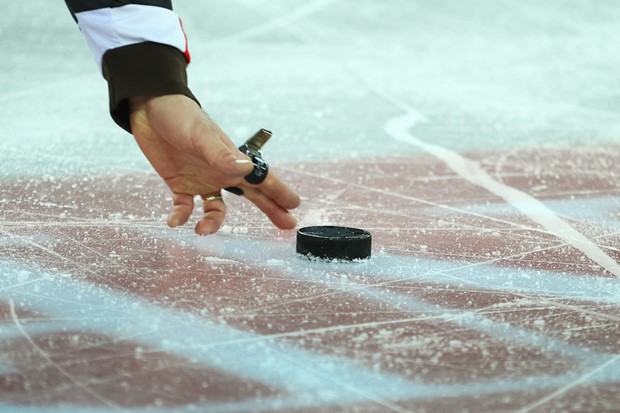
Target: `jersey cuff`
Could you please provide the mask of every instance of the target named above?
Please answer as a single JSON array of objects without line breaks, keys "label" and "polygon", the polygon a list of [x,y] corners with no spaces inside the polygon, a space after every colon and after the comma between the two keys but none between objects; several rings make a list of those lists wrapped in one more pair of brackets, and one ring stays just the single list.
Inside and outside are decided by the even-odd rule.
[{"label": "jersey cuff", "polygon": [[158,43],[144,42],[108,50],[103,56],[102,64],[103,74],[108,83],[110,110],[111,117],[122,128],[131,133],[129,98],[143,96],[158,96],[176,94],[182,94],[199,103],[188,87],[186,70],[187,61],[183,53],[174,47]]}]

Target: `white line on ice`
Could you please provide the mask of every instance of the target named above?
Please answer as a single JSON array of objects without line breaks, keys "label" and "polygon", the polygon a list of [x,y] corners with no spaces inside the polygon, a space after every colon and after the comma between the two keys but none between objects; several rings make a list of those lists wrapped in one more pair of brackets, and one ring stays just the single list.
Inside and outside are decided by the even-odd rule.
[{"label": "white line on ice", "polygon": [[593,242],[562,219],[544,204],[532,196],[513,187],[501,183],[494,179],[476,162],[468,159],[456,152],[441,146],[425,142],[408,133],[410,128],[424,120],[423,116],[411,110],[404,115],[396,117],[387,122],[384,129],[395,140],[415,146],[424,150],[447,164],[451,169],[468,182],[481,187],[501,198],[532,220],[569,245],[577,249],[611,273],[620,277],[620,265]]}]

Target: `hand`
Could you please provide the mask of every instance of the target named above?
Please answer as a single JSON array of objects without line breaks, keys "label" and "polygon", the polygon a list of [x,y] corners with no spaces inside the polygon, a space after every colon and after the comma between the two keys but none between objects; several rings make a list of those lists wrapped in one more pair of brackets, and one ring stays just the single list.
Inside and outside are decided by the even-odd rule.
[{"label": "hand", "polygon": [[[244,196],[256,205],[279,229],[294,229],[297,220],[288,211],[297,207],[300,202],[299,196],[279,179],[271,169],[265,180],[259,185],[248,184],[243,178],[253,170],[253,165],[248,157],[239,151],[235,145],[213,120],[191,99],[182,95],[167,95],[156,97],[141,97],[132,99],[130,121],[133,134],[139,146],[155,170],[164,180],[173,193],[173,209],[166,221],[171,228],[186,223],[193,212],[195,195],[205,197],[221,195],[221,188],[234,186],[243,190]],[[214,233],[220,228],[225,218],[226,207],[222,198],[204,202],[204,217],[196,224],[195,233],[203,235]]]}]

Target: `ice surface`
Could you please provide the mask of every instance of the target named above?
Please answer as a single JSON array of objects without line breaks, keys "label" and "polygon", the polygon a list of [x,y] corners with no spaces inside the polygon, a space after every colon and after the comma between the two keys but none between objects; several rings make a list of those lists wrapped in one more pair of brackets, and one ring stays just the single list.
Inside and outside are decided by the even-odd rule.
[{"label": "ice surface", "polygon": [[239,144],[261,126],[275,133],[263,152],[274,168],[302,194],[299,225],[348,225],[373,232],[373,258],[362,262],[333,264],[296,257],[294,232],[278,231],[242,198],[225,196],[230,213],[219,235],[197,238],[190,225],[170,231],[164,224],[171,198],[128,134],[118,129],[107,116],[106,86],[62,1],[31,0],[4,4],[0,32],[0,178],[0,412],[250,412],[494,412],[617,411],[620,404],[620,283],[615,269],[620,256],[618,86],[620,5],[612,1],[432,1],[236,1],[174,2],[189,37],[193,60],[189,70],[190,86],[208,111]]}]

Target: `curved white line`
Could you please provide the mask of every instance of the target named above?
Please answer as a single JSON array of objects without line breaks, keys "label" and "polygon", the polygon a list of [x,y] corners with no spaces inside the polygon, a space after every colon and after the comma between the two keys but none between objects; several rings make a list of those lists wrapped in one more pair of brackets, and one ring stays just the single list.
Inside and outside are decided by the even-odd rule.
[{"label": "curved white line", "polygon": [[395,140],[415,146],[429,153],[442,161],[462,178],[471,183],[486,189],[493,194],[503,199],[510,205],[563,241],[583,253],[615,276],[620,276],[620,265],[593,242],[566,222],[539,200],[528,194],[513,187],[501,183],[494,179],[476,162],[468,159],[456,152],[438,145],[427,143],[411,135],[408,130],[416,124],[424,121],[424,116],[409,109],[405,115],[396,117],[387,122],[384,129]]}]

